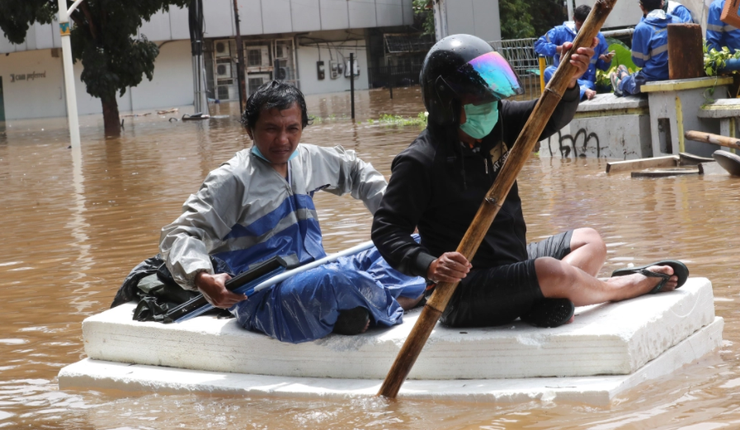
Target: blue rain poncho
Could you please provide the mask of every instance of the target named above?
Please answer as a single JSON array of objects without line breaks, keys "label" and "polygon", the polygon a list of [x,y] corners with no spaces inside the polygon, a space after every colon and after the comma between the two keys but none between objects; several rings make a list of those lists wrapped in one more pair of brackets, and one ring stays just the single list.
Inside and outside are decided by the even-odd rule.
[{"label": "blue rain poncho", "polygon": [[[289,161],[289,178],[282,177],[265,161],[249,150],[241,150],[236,156],[208,175],[197,193],[190,196],[183,206],[183,213],[176,221],[161,230],[160,252],[175,280],[182,288],[195,290],[194,278],[201,270],[213,274],[209,256],[213,255],[226,262],[235,274],[245,271],[253,264],[275,256],[296,255],[301,265],[325,257],[321,231],[313,199],[314,193],[321,190],[339,195],[347,193],[363,201],[372,214],[377,209],[386,186],[385,178],[371,166],[356,157],[354,151],[299,144],[296,156]],[[423,278],[408,277],[390,268],[373,248],[360,254],[304,272],[258,293],[231,309],[240,324],[247,329],[260,331],[279,340],[296,343],[318,339],[331,332],[339,312],[362,305],[370,311],[372,325],[388,326],[400,323],[403,312],[395,297],[418,297],[426,287]]]},{"label": "blue rain poncho", "polygon": [[[577,34],[574,21],[567,21],[562,24],[553,28],[535,42],[535,51],[542,56],[553,57],[553,65],[546,68],[544,72],[544,77],[546,84],[552,78],[560,62],[561,55],[557,53],[557,47],[566,42],[572,42],[575,38]],[[597,35],[599,43],[594,49],[595,53],[591,59],[588,69],[577,82],[579,86],[581,99],[583,98],[586,89],[595,90],[596,73],[596,69],[605,70],[609,69],[611,62],[607,62],[599,58],[603,54],[608,53],[608,45],[603,35],[600,31]]]}]

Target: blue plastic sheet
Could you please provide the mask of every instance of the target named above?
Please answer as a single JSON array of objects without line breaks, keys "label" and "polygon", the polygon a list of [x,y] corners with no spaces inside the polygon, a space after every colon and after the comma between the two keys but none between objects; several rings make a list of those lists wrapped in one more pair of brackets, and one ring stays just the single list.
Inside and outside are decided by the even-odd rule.
[{"label": "blue plastic sheet", "polygon": [[352,309],[359,306],[368,309],[371,319],[371,326],[391,326],[402,322],[403,310],[395,299],[399,297],[419,297],[426,287],[424,278],[406,276],[391,268],[380,255],[376,248],[372,248],[349,257],[343,257],[338,260],[296,275],[270,288],[258,292],[249,299],[234,306],[231,310],[240,325],[249,330],[261,332],[281,341],[299,343],[319,339],[331,333],[340,311]]}]

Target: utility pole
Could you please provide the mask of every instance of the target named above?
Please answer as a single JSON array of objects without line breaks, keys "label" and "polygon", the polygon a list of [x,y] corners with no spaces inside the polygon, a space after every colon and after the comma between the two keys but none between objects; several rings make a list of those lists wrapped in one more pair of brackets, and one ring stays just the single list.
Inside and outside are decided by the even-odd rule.
[{"label": "utility pole", "polygon": [[354,53],[350,53],[349,68],[350,80],[351,102],[351,117],[353,121],[355,118],[355,108],[354,85]]},{"label": "utility pole", "polygon": [[80,139],[79,122],[76,97],[75,82],[70,36],[71,32],[69,21],[69,16],[75,10],[82,0],[76,0],[68,10],[66,0],[58,0],[59,12],[59,20],[63,58],[63,65],[66,96],[67,112],[71,144],[73,149],[80,149]]},{"label": "utility pole", "polygon": [[233,0],[234,13],[236,29],[237,61],[238,61],[237,68],[237,76],[239,91],[240,113],[245,112],[247,96],[246,95],[245,78],[244,69],[245,71],[245,66],[242,41],[240,31],[240,21],[237,0]]}]

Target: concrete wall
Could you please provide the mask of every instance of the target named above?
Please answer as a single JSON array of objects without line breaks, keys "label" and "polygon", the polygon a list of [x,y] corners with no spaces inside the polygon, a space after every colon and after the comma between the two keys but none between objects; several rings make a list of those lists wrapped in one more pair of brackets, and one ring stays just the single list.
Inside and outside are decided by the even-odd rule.
[{"label": "concrete wall", "polygon": [[[330,30],[396,26],[413,24],[412,0],[238,0],[241,34],[246,36]],[[149,21],[142,24],[139,33],[154,41],[189,40],[187,9],[173,8],[168,11],[155,14]],[[205,0],[205,37],[210,38],[232,37],[236,35],[232,0]],[[45,25],[35,24],[30,29],[26,41],[20,45],[12,45],[4,36],[0,36],[0,53],[4,53],[46,49],[61,46],[57,22]],[[491,8],[489,3],[496,4],[495,10],[498,14],[497,0],[454,0],[476,4],[478,14]],[[476,21],[476,25],[485,26]]]},{"label": "concrete wall", "polygon": [[479,37],[484,40],[488,41],[501,40],[499,5],[498,0],[445,0],[444,4],[447,23],[447,35],[463,33],[472,34]]},{"label": "concrete wall", "polygon": [[[52,57],[50,49],[46,50],[14,53],[7,55],[0,55],[0,76],[2,76],[4,96],[4,104],[6,120],[60,116],[66,114],[62,61],[61,56],[57,58]],[[35,72],[45,74],[45,76],[29,80],[25,79],[27,75]],[[20,80],[18,75],[23,75],[24,79]],[[37,102],[28,103],[33,100]]]},{"label": "concrete wall", "polygon": [[[7,55],[0,55],[0,74],[3,84],[6,120],[66,116],[66,96],[64,92],[64,84],[62,60],[52,56],[52,49],[18,52]],[[189,42],[180,41],[164,44],[156,61],[154,76],[151,82],[145,78],[138,87],[127,90],[123,97],[118,97],[119,111],[125,113],[134,110],[188,105],[193,103],[192,72],[189,50]],[[82,66],[79,62],[74,66],[76,81],[76,91],[79,115],[102,113],[101,101],[89,95],[80,79]],[[21,74],[25,79],[18,79]]]}]

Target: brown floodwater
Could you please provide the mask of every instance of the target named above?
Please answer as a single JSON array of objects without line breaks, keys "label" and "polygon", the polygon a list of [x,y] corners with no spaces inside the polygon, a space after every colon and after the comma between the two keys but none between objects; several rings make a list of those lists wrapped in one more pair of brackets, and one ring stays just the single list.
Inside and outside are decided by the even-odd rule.
[{"label": "brown floodwater", "polygon": [[[107,309],[124,277],[135,264],[156,253],[160,228],[176,218],[186,197],[197,190],[206,173],[249,144],[234,104],[214,106],[215,119],[205,122],[168,121],[182,114],[126,117],[121,138],[103,139],[101,117],[82,118],[82,153],[77,161],[68,147],[65,119],[8,122],[0,133],[0,186],[4,203],[0,221],[0,428],[160,429],[177,428],[296,428],[503,429],[736,428],[740,427],[740,330],[738,251],[740,246],[740,179],[727,176],[689,176],[654,179],[631,179],[628,174],[605,175],[605,160],[586,159],[566,160],[531,157],[519,179],[531,241],[570,228],[589,226],[601,231],[608,245],[608,260],[600,275],[632,262],[638,265],[665,258],[681,259],[689,266],[692,276],[708,277],[713,283],[717,314],[725,319],[724,343],[721,349],[661,380],[648,382],[622,395],[608,407],[541,401],[522,403],[486,403],[401,400],[393,403],[374,398],[343,400],[161,394],[58,390],[56,375],[62,367],[84,358],[81,323],[84,318]],[[357,93],[357,122],[351,122],[348,93],[308,97],[309,113],[318,119],[305,130],[303,141],[323,145],[344,145],[389,176],[391,160],[420,132],[418,126],[391,126],[367,121],[389,113],[413,118],[423,109],[418,88],[396,89],[392,101],[384,90]],[[350,198],[319,193],[316,198],[327,250],[331,252],[368,239],[371,219],[362,204]]]}]

